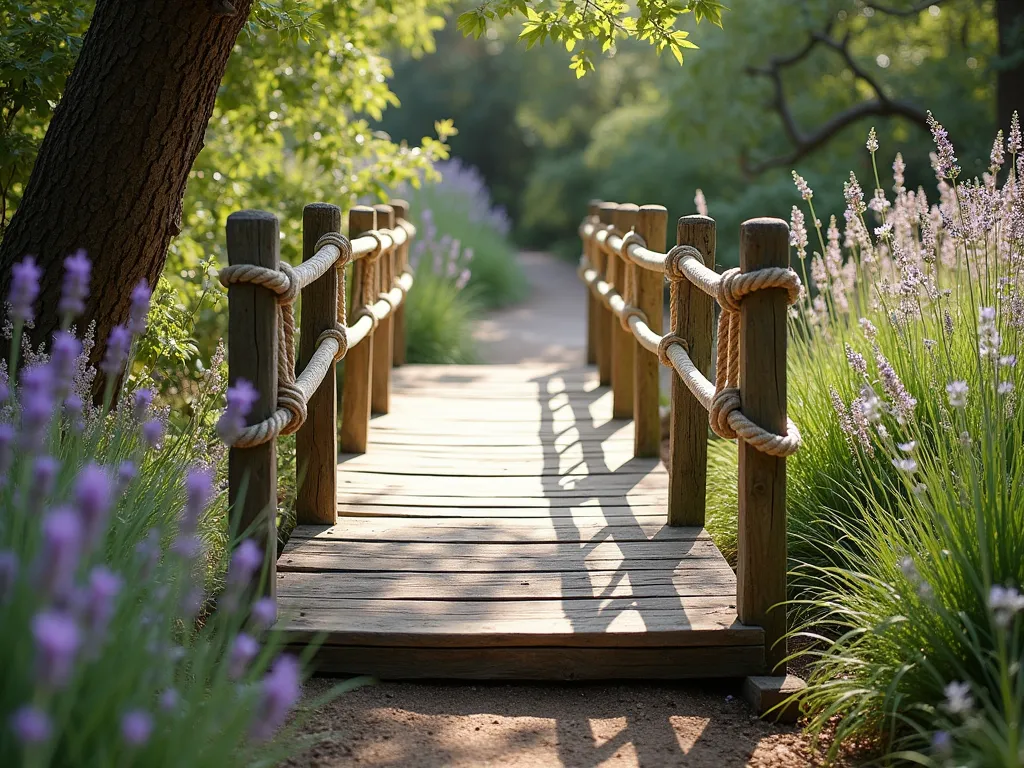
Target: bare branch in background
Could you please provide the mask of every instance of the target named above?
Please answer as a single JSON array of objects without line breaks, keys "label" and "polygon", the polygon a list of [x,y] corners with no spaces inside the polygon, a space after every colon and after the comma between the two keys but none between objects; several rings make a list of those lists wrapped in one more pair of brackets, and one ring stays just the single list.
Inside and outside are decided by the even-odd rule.
[{"label": "bare branch in background", "polygon": [[[926,129],[926,112],[910,102],[889,98],[882,86],[853,56],[849,48],[850,34],[845,35],[840,41],[831,34],[832,23],[823,31],[813,33],[803,47],[788,56],[772,58],[766,66],[746,68],[749,74],[766,77],[773,83],[773,96],[769,105],[780,117],[788,139],[794,148],[788,153],[751,164],[742,159],[744,171],[750,174],[758,174],[775,167],[789,166],[825,144],[845,127],[869,116],[877,117],[900,116]],[[816,129],[806,132],[798,125],[786,96],[783,80],[784,71],[807,58],[819,46],[823,46],[839,54],[856,79],[867,85],[874,94],[874,98],[859,103],[835,115]]]},{"label": "bare branch in background", "polygon": [[883,14],[900,17],[908,17],[915,16],[932,6],[939,6],[944,0],[924,0],[926,1],[916,3],[909,7],[905,8],[896,8],[877,3],[871,2],[865,3],[865,6]]}]

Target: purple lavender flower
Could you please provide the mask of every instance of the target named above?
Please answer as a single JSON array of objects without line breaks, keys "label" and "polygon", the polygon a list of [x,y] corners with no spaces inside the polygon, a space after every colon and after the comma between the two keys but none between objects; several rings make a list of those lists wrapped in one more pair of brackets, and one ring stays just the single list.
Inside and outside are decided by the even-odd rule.
[{"label": "purple lavender flower", "polygon": [[794,171],[792,173],[793,180],[802,198],[807,201],[811,200],[813,197],[813,192],[807,183],[805,179]]},{"label": "purple lavender flower", "polygon": [[38,510],[53,491],[54,483],[60,465],[57,460],[49,456],[39,456],[34,463],[32,471],[32,481],[33,485],[32,504]]},{"label": "purple lavender flower", "polygon": [[153,390],[143,388],[136,390],[133,394],[133,415],[140,422],[145,419],[152,404],[153,400]]},{"label": "purple lavender flower", "polygon": [[142,710],[137,709],[126,712],[121,721],[121,734],[124,741],[129,747],[140,747],[147,743],[152,733],[153,727],[153,720],[150,714]]},{"label": "purple lavender flower", "polygon": [[76,481],[74,491],[75,503],[83,524],[83,528],[88,546],[95,546],[105,531],[106,518],[112,504],[113,490],[108,472],[103,468],[91,462],[82,469]]},{"label": "purple lavender flower", "polygon": [[128,328],[129,332],[133,335],[138,336],[145,333],[147,316],[149,311],[151,295],[151,291],[145,280],[141,280],[132,291]]},{"label": "purple lavender flower", "polygon": [[34,365],[26,368],[21,372],[19,392],[21,396],[21,438],[19,447],[26,453],[35,453],[40,450],[45,439],[47,429],[53,414],[53,392],[54,384],[51,367],[47,365]]},{"label": "purple lavender flower", "polygon": [[1011,154],[1016,155],[1020,153],[1024,144],[1022,141],[1022,135],[1018,112],[1014,111],[1011,118],[1011,122],[1007,145],[1007,149]]},{"label": "purple lavender flower", "polygon": [[901,380],[889,361],[882,354],[877,348],[875,352],[876,363],[884,391],[891,401],[901,424],[907,421],[912,415],[917,403],[916,399],[912,397],[906,389]]},{"label": "purple lavender flower", "polygon": [[82,350],[81,342],[72,334],[65,331],[59,331],[55,334],[51,347],[51,362],[54,390],[58,397],[62,397],[70,391],[73,384],[78,360]]},{"label": "purple lavender flower", "polygon": [[142,424],[141,433],[144,441],[151,449],[156,450],[161,447],[165,429],[162,421],[158,419],[151,419]]},{"label": "purple lavender flower", "polygon": [[34,317],[33,305],[39,293],[39,281],[42,275],[42,271],[31,256],[26,256],[23,260],[12,267],[12,279],[9,300],[11,307],[10,315],[15,322],[30,322]]},{"label": "purple lavender flower", "polygon": [[0,605],[5,604],[12,596],[18,575],[19,567],[19,559],[15,552],[8,550],[0,551]]},{"label": "purple lavender flower", "polygon": [[263,564],[264,558],[262,550],[257,543],[250,539],[245,539],[239,545],[232,556],[227,578],[228,586],[235,588],[244,587],[250,583]]},{"label": "purple lavender flower", "polygon": [[79,630],[72,616],[66,612],[55,610],[47,610],[36,615],[32,622],[32,633],[36,643],[38,679],[42,685],[52,689],[62,689],[69,681],[80,642]]},{"label": "purple lavender flower", "polygon": [[80,433],[84,428],[84,405],[80,397],[76,394],[72,393],[67,396],[64,401],[64,413],[69,425],[74,432]]},{"label": "purple lavender flower", "polygon": [[301,692],[300,685],[300,668],[297,660],[289,655],[281,655],[264,679],[262,686],[262,699],[256,721],[253,725],[253,736],[260,741],[271,738],[284,722],[290,710],[298,700]]},{"label": "purple lavender flower", "polygon": [[238,379],[233,387],[228,388],[226,397],[227,401],[227,407],[217,423],[217,433],[226,444],[231,444],[246,427],[246,418],[259,397],[258,393],[250,383],[243,379]]},{"label": "purple lavender flower", "polygon": [[937,175],[943,179],[954,179],[959,175],[960,171],[954,149],[948,138],[948,133],[929,111],[927,115],[927,121],[937,148],[935,167]]},{"label": "purple lavender flower", "polygon": [[161,692],[158,698],[158,705],[162,712],[173,713],[179,706],[181,697],[176,688],[168,688]]},{"label": "purple lavender flower", "polygon": [[259,646],[257,642],[252,636],[245,633],[239,633],[235,638],[232,644],[229,655],[229,675],[231,679],[238,680],[244,676],[250,664],[259,652]]},{"label": "purple lavender flower", "polygon": [[86,310],[84,301],[88,295],[91,268],[91,264],[84,250],[80,250],[64,259],[65,272],[62,287],[62,294],[58,307],[58,312],[61,316],[70,318],[81,314]]},{"label": "purple lavender flower", "polygon": [[137,475],[137,468],[133,462],[127,460],[120,463],[118,467],[116,482],[116,490],[117,494],[123,493],[126,488]]},{"label": "purple lavender flower", "polygon": [[180,531],[185,534],[192,534],[197,530],[198,520],[208,504],[213,492],[213,473],[207,469],[196,468],[189,471],[185,479],[186,502],[182,512],[180,524]]},{"label": "purple lavender flower", "polygon": [[265,597],[257,600],[252,606],[251,613],[254,626],[260,630],[265,630],[270,628],[275,623],[277,616],[276,602],[273,598]]},{"label": "purple lavender flower", "polygon": [[0,487],[6,484],[7,476],[13,461],[14,454],[13,449],[15,438],[15,432],[13,426],[9,424],[0,424]]},{"label": "purple lavender flower", "polygon": [[37,707],[33,706],[24,706],[17,710],[11,717],[11,728],[19,742],[26,746],[40,744],[48,741],[52,733],[52,721],[46,713]]},{"label": "purple lavender flower", "polygon": [[115,600],[122,587],[122,581],[120,577],[108,569],[102,566],[97,566],[90,572],[84,614],[84,621],[93,649],[97,649],[104,639],[110,622],[114,614],[116,606]]},{"label": "purple lavender flower", "polygon": [[108,377],[117,377],[122,373],[127,359],[131,343],[131,334],[125,326],[117,325],[112,329],[108,338],[105,356],[99,367]]},{"label": "purple lavender flower", "polygon": [[186,621],[191,621],[196,617],[206,601],[206,596],[203,590],[197,586],[193,586],[187,590],[182,597],[180,605],[182,616]]},{"label": "purple lavender flower", "polygon": [[42,525],[43,542],[35,568],[41,592],[46,595],[63,598],[70,594],[74,578],[82,551],[83,536],[82,523],[78,515],[72,510],[66,507],[56,509],[45,516]]},{"label": "purple lavender flower", "polygon": [[171,551],[183,559],[188,560],[194,560],[203,552],[203,544],[201,539],[195,534],[183,533],[179,533],[175,539],[171,546]]}]

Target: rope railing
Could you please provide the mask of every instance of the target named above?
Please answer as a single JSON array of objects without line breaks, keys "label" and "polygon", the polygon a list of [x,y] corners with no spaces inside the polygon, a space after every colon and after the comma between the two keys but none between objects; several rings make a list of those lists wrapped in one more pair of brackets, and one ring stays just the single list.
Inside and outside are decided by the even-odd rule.
[{"label": "rope railing", "polygon": [[677,244],[665,254],[650,250],[640,235],[633,230],[622,235],[613,226],[603,226],[590,217],[579,229],[581,238],[591,240],[613,258],[617,256],[647,270],[663,272],[670,281],[686,280],[715,300],[722,309],[718,327],[717,379],[714,385],[698,371],[689,360],[684,340],[670,334],[664,336],[654,333],[641,309],[632,305],[594,269],[586,255],[581,256],[579,275],[645,351],[657,355],[662,365],[672,367],[709,414],[710,427],[718,436],[728,439],[740,438],[757,449],[774,456],[790,456],[800,448],[801,438],[798,427],[789,419],[785,435],[774,434],[760,427],[743,414],[738,386],[739,312],[742,299],[753,292],[773,288],[785,288],[790,306],[798,300],[801,289],[799,277],[790,268],[765,268],[744,274],[736,267],[719,275],[705,266],[698,249],[686,244]]},{"label": "rope railing", "polygon": [[[246,425],[232,440],[229,467],[229,503],[242,531],[259,521],[258,537],[266,548],[274,547],[277,495],[275,445],[279,436],[296,434],[297,514],[300,523],[333,523],[336,515],[336,460],[338,448],[336,365],[345,359],[344,386],[362,391],[368,407],[354,410],[342,423],[341,437],[368,429],[372,347],[387,355],[386,366],[393,365],[392,350],[405,344],[400,332],[405,323],[390,323],[402,314],[404,297],[414,284],[408,261],[408,246],[417,231],[408,219],[408,204],[399,200],[376,209],[358,205],[350,211],[349,238],[341,233],[341,211],[336,205],[310,204],[303,211],[303,262],[294,266],[280,260],[279,224],[275,215],[259,211],[242,211],[228,217],[228,265],[219,272],[219,279],[228,290],[229,330],[229,379],[250,381],[259,396]],[[347,305],[349,273],[352,281],[352,313]],[[301,295],[301,322],[297,322],[295,304]],[[387,332],[387,344],[372,342]],[[360,399],[346,395],[345,406]],[[365,450],[365,441],[354,450]]]},{"label": "rope railing", "polygon": [[[668,524],[704,526],[707,482],[707,429],[721,437],[738,440],[741,454],[739,478],[739,536],[737,608],[741,621],[765,628],[767,669],[784,667],[786,623],[784,610],[777,607],[786,599],[785,502],[785,459],[799,449],[800,431],[786,415],[786,310],[800,296],[801,284],[788,262],[788,228],[782,220],[752,219],[741,226],[740,268],[715,272],[715,224],[706,215],[680,218],[674,247],[666,247],[667,213],[663,207],[595,202],[578,229],[583,247],[578,273],[588,290],[588,361],[597,364],[600,382],[611,386],[614,417],[633,417],[636,457],[659,455],[660,420],[655,419],[659,396],[657,370],[664,365],[672,370]],[[669,328],[663,331],[663,297],[666,278],[670,296]],[[715,352],[713,330],[715,305],[720,308]],[[713,382],[707,375],[714,354],[716,375]]]}]

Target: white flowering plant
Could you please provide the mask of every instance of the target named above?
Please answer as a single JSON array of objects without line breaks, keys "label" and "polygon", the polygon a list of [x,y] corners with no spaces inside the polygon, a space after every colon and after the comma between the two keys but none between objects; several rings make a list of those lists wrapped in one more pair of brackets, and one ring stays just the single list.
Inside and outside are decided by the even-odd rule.
[{"label": "white flowering plant", "polygon": [[[275,604],[249,589],[265,568],[261,549],[251,540],[241,540],[227,563],[221,483],[223,450],[212,447],[204,413],[196,413],[193,429],[167,436],[167,410],[155,407],[151,390],[130,387],[114,398],[114,385],[129,369],[145,326],[150,293],[143,283],[134,290],[130,324],[114,329],[101,368],[107,385],[94,406],[94,372],[88,365],[89,347],[70,330],[88,290],[90,265],[83,253],[67,258],[60,311],[66,320],[43,354],[22,343],[22,330],[32,322],[41,272],[30,257],[14,267],[7,330],[11,344],[0,382],[0,766],[217,766],[269,764],[303,744],[281,729],[299,696],[303,665],[297,658],[283,654],[269,629],[275,619]],[[220,427],[228,431],[250,403],[244,383],[227,392],[233,404]],[[205,401],[223,393],[217,374],[210,373]]]},{"label": "white flowering plant", "polygon": [[844,186],[847,205],[842,229],[834,216],[826,226],[818,220],[810,187],[793,174],[807,212],[794,206],[790,240],[810,290],[792,316],[791,416],[800,424],[806,444],[789,466],[796,612],[813,644],[801,652],[813,660],[805,706],[813,733],[834,727],[833,756],[844,742],[879,737],[888,759],[935,766],[1014,767],[1024,764],[1024,596],[1024,420],[1020,408],[1021,368],[1016,364],[1024,329],[1024,162],[1019,122],[1016,115],[1006,138],[1000,131],[983,178],[965,180],[944,128],[931,117],[938,199],[930,203],[924,190],[905,188],[903,159],[895,158],[891,196],[883,187],[875,161],[880,141],[872,130],[867,146],[876,172],[870,197],[853,174]]}]

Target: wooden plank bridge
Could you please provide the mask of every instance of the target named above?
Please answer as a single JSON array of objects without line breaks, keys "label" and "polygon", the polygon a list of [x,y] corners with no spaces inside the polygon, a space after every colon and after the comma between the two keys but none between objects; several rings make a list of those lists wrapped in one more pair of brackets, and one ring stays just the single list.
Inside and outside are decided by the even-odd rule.
[{"label": "wooden plank bridge", "polygon": [[[228,218],[230,353],[230,378],[253,381],[260,397],[230,455],[231,520],[269,550],[270,577],[262,587],[278,597],[278,631],[295,647],[315,643],[320,671],[396,678],[559,679],[732,677],[782,673],[785,668],[785,459],[799,444],[799,432],[785,419],[785,296],[799,287],[788,267],[788,228],[779,220],[752,220],[741,230],[741,269],[722,276],[714,272],[714,221],[698,215],[679,219],[676,247],[664,254],[668,213],[658,206],[595,204],[582,226],[581,278],[588,287],[588,366],[396,366],[404,362],[403,298],[412,285],[407,246],[414,234],[404,201],[352,209],[345,239],[337,207],[314,203],[304,214],[304,264],[291,268],[280,265],[277,220],[268,214],[243,211]],[[715,432],[740,439],[739,564],[735,575],[704,529],[708,412]],[[276,558],[276,437],[297,431],[298,521],[283,552]],[[659,363],[674,368],[668,471],[660,459]],[[715,301],[722,304],[716,383],[704,377],[711,363]],[[661,309],[666,276],[671,290],[672,327],[663,335]],[[302,298],[298,361],[291,359],[295,324],[290,304]],[[340,408],[333,364],[345,359]]]},{"label": "wooden plank bridge", "polygon": [[611,418],[611,391],[598,385],[596,371],[538,366],[411,366],[398,369],[389,414],[373,419],[367,453],[342,456],[338,471],[338,524],[298,527],[279,560],[277,590],[284,631],[301,637],[322,634],[321,667],[338,673],[371,673],[382,677],[523,678],[681,677],[753,674],[764,668],[763,630],[736,622],[736,581],[731,569],[701,527],[667,527],[665,516],[668,476],[659,459],[634,459],[632,423]]}]

